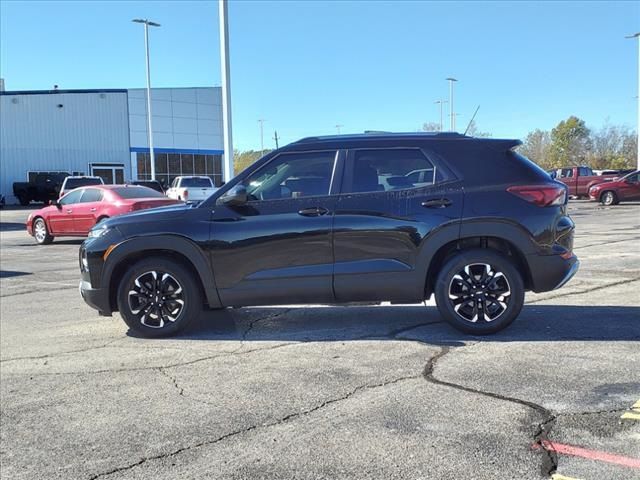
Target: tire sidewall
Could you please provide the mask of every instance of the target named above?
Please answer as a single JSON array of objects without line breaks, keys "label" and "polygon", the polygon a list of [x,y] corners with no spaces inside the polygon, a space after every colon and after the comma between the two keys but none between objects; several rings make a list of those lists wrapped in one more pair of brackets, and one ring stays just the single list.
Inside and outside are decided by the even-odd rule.
[{"label": "tire sidewall", "polygon": [[[436,302],[440,313],[447,322],[455,328],[464,332],[476,335],[481,335],[494,333],[505,328],[512,323],[519,314],[524,304],[524,286],[521,274],[509,258],[497,252],[485,249],[476,249],[461,252],[446,261],[441,270],[436,281],[435,291]],[[510,287],[511,295],[506,311],[500,317],[490,322],[473,323],[462,319],[455,311],[449,298],[449,286],[453,276],[466,266],[473,263],[486,263],[502,272],[506,277]]]},{"label": "tire sidewall", "polygon": [[[35,240],[38,245],[45,245],[51,243],[53,239],[53,237],[51,236],[46,223],[44,219],[41,217],[39,217],[34,220],[33,225],[33,235]],[[41,222],[43,225],[46,233],[44,239],[41,241],[38,239],[35,233],[35,225]]]},{"label": "tire sidewall", "polygon": [[[183,265],[176,261],[159,257],[153,257],[136,262],[123,276],[118,287],[117,296],[118,309],[123,320],[132,331],[141,336],[151,338],[172,335],[188,327],[202,310],[202,299],[199,287],[193,278],[193,274]],[[128,293],[138,276],[151,270],[158,270],[171,274],[182,287],[183,291],[184,306],[182,311],[175,322],[167,323],[161,328],[154,328],[143,325],[136,316],[131,312],[128,301]]]},{"label": "tire sidewall", "polygon": [[[616,202],[616,196],[614,192],[610,191],[607,191],[603,193],[602,198],[602,204],[606,206],[610,206],[615,204]],[[610,196],[610,200],[609,202],[609,198]]]}]

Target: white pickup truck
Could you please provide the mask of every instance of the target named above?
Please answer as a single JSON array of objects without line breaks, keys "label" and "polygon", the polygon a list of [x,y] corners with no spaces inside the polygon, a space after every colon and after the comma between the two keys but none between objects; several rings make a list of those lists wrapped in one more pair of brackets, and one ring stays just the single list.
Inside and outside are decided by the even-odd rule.
[{"label": "white pickup truck", "polygon": [[165,193],[170,198],[187,202],[200,202],[206,199],[217,190],[211,178],[204,176],[179,176],[175,178],[170,187]]}]

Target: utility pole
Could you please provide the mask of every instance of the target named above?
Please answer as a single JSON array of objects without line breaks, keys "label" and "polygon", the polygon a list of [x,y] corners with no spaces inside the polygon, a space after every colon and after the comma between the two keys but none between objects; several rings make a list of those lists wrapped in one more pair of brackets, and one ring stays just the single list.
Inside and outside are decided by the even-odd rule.
[{"label": "utility pole", "polygon": [[637,109],[637,123],[636,127],[637,131],[637,169],[640,169],[640,32],[635,33],[635,34],[624,37],[629,39],[636,38],[638,41],[638,79],[637,77],[638,84]]},{"label": "utility pole", "polygon": [[449,95],[450,117],[450,131],[455,132],[455,117],[453,97],[453,83],[458,81],[454,77],[449,77],[445,79],[449,82]]},{"label": "utility pole", "polygon": [[275,140],[276,149],[280,148],[279,147],[279,138],[277,132],[278,131],[274,131],[274,135],[273,139]]},{"label": "utility pole", "polygon": [[444,100],[440,99],[438,100],[433,103],[438,104],[439,104],[440,117],[439,130],[441,133],[443,130],[443,104],[445,104],[449,102]]},{"label": "utility pole", "polygon": [[232,125],[231,102],[230,75],[229,41],[228,20],[228,5],[227,0],[218,0],[219,6],[219,23],[221,74],[222,94],[224,157],[223,171],[225,183],[229,181],[234,177],[233,158]]},{"label": "utility pole", "polygon": [[341,124],[337,124],[336,126],[335,124],[336,131],[337,129],[337,134],[340,135],[341,133],[341,127],[345,126]]},{"label": "utility pole", "polygon": [[265,155],[264,154],[263,129],[263,125],[266,120],[264,119],[258,119],[258,123],[260,124],[260,136],[261,152],[261,156]]},{"label": "utility pole", "polygon": [[147,112],[148,134],[149,153],[150,153],[151,180],[155,180],[155,160],[153,142],[152,115],[151,98],[150,62],[148,26],[159,27],[161,25],[147,19],[133,19],[132,22],[144,24],[145,45],[146,59],[146,71],[147,87],[146,91],[147,95]]}]

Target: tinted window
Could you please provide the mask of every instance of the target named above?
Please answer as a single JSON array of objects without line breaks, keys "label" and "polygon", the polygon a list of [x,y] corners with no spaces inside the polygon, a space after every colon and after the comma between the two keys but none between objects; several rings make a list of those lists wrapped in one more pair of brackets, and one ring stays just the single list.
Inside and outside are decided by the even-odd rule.
[{"label": "tinted window", "polygon": [[337,151],[326,151],[324,152],[289,153],[280,155],[246,179],[247,192],[251,200],[263,200],[287,198],[294,198],[323,195],[329,194],[334,163]]},{"label": "tinted window", "polygon": [[60,200],[60,204],[65,205],[75,204],[80,202],[81,197],[84,191],[83,189],[78,189],[80,190],[75,190],[67,194]]},{"label": "tinted window", "polygon": [[116,195],[123,199],[150,198],[163,198],[164,195],[152,189],[146,187],[140,186],[128,186],[130,187],[113,188],[111,191]]},{"label": "tinted window", "polygon": [[581,176],[590,176],[592,175],[592,171],[589,169],[585,167],[579,167],[578,175]]},{"label": "tinted window", "polygon": [[625,179],[627,181],[635,183],[638,183],[640,174],[639,173],[635,173],[635,174],[628,175]]},{"label": "tinted window", "polygon": [[561,172],[560,178],[568,178],[573,176],[573,169],[562,169]]},{"label": "tinted window", "polygon": [[210,178],[204,177],[193,177],[191,178],[183,178],[181,182],[180,187],[185,188],[212,188],[212,183]]},{"label": "tinted window", "polygon": [[81,198],[80,203],[98,202],[102,200],[103,194],[102,190],[94,188],[88,188],[83,190],[84,192]]},{"label": "tinted window", "polygon": [[76,179],[68,179],[65,186],[65,190],[71,190],[82,186],[93,185],[99,185],[103,183],[100,178],[81,178]]},{"label": "tinted window", "polygon": [[358,150],[354,152],[350,174],[351,180],[347,182],[345,192],[349,193],[396,190],[420,187],[436,183],[441,178],[431,161],[418,149],[382,149],[378,150]]}]

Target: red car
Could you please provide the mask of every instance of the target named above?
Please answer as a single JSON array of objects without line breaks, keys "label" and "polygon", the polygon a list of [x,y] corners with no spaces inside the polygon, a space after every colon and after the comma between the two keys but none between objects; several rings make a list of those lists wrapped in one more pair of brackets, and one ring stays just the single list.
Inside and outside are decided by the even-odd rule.
[{"label": "red car", "polygon": [[626,175],[626,176],[592,186],[589,190],[589,197],[591,201],[599,201],[604,205],[614,205],[622,201],[640,200],[640,171],[636,171]]},{"label": "red car", "polygon": [[34,237],[38,244],[50,244],[56,236],[87,236],[89,231],[94,225],[107,218],[138,210],[181,203],[176,200],[170,199],[153,189],[141,186],[125,185],[100,185],[78,188],[70,191],[56,202],[30,214],[26,223],[27,232]]}]

